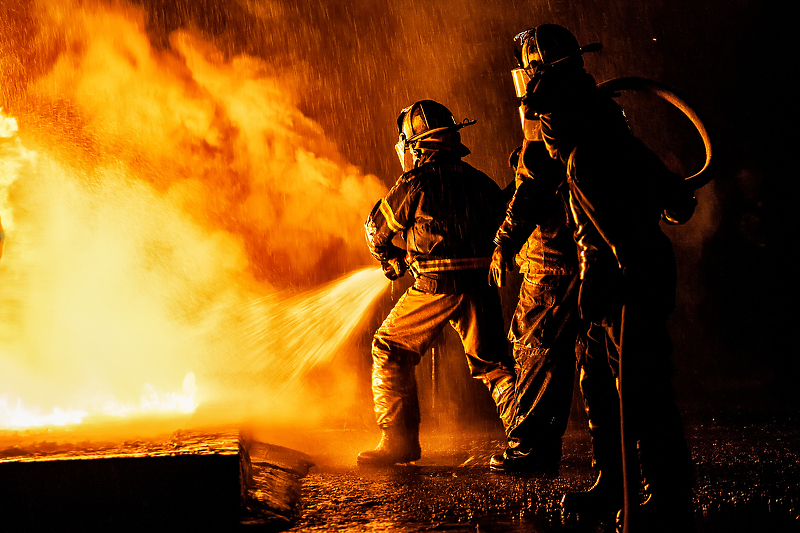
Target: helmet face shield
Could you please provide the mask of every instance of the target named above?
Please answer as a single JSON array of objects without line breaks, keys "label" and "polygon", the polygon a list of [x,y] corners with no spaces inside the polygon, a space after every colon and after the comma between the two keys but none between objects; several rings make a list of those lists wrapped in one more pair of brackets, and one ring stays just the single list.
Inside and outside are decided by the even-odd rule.
[{"label": "helmet face shield", "polygon": [[523,42],[521,58],[522,56],[522,67],[528,71],[532,77],[538,67],[543,63],[534,34]]},{"label": "helmet face shield", "polygon": [[403,160],[404,154],[406,151],[406,145],[405,140],[403,136],[402,135],[400,139],[395,145],[395,150],[402,164]]},{"label": "helmet face shield", "polygon": [[407,126],[407,117],[413,106],[410,106],[402,109],[397,119],[398,136],[398,141],[395,145],[395,150],[404,173],[413,168],[413,162],[409,165],[411,158],[408,149],[409,145],[407,141],[408,137],[406,132]]},{"label": "helmet face shield", "polygon": [[511,70],[516,96],[520,98],[524,97],[527,91],[527,87],[528,83],[532,78],[528,70],[522,67]]},{"label": "helmet face shield", "polygon": [[529,78],[533,77],[537,68],[542,62],[541,56],[536,39],[536,28],[531,28],[521,32],[514,37],[514,41],[518,42],[521,47],[521,51],[516,51],[520,69],[526,72]]},{"label": "helmet face shield", "polygon": [[408,149],[408,145],[403,134],[401,134],[399,140],[394,147],[404,173],[415,167],[414,166],[413,156]]}]

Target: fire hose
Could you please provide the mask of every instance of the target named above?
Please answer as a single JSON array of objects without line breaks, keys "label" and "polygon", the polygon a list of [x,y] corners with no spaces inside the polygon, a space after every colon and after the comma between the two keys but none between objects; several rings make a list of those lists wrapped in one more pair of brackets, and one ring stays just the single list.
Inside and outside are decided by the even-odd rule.
[{"label": "fire hose", "polygon": [[[640,481],[637,445],[637,440],[629,424],[625,423],[625,406],[626,388],[623,381],[624,337],[626,305],[623,305],[621,317],[618,380],[620,407],[621,440],[624,489],[624,495],[621,528],[622,533],[636,533],[641,527],[637,519]],[[700,171],[686,178],[687,183],[696,190],[708,183],[712,176],[711,171],[712,150],[710,136],[698,114],[687,102],[668,87],[657,82],[643,78],[633,77],[622,77],[599,83],[598,88],[613,92],[626,90],[652,93],[673,105],[689,118],[701,137],[704,144],[706,156],[705,162]]]},{"label": "fire hose", "polygon": [[707,184],[711,179],[712,175],[710,171],[712,158],[712,148],[710,136],[703,122],[694,108],[670,88],[660,83],[645,78],[633,77],[622,77],[609,80],[598,84],[598,88],[612,92],[627,91],[644,92],[656,95],[679,109],[692,123],[700,135],[704,145],[706,158],[703,167],[696,173],[684,179],[696,190]]}]

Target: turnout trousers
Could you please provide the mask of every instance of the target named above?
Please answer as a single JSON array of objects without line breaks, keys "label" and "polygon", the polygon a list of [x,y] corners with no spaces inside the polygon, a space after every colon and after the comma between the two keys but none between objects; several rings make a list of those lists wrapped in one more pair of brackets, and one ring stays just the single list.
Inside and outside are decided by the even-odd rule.
[{"label": "turnout trousers", "polygon": [[576,344],[581,322],[577,306],[579,279],[578,274],[529,274],[524,278],[508,337],[513,343],[516,377],[515,392],[516,412],[509,434],[509,448],[516,456],[532,454],[550,456],[557,461],[561,455],[561,440],[566,429],[570,411],[575,370]]},{"label": "turnout trousers", "polygon": [[508,352],[508,343],[505,336],[499,296],[495,288],[478,284],[469,290],[461,292],[432,294],[411,286],[401,297],[375,334],[372,346],[372,389],[377,423],[383,429],[405,426],[411,431],[419,431],[420,413],[414,369],[431,344],[448,324],[454,328],[461,338],[471,376],[482,381],[489,389],[504,427],[508,430],[514,411],[514,380],[513,361]]}]

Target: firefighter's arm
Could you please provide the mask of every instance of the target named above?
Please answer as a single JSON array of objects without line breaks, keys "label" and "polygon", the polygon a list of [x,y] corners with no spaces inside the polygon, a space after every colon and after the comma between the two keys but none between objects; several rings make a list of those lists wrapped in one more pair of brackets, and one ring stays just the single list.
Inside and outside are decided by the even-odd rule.
[{"label": "firefighter's arm", "polygon": [[518,185],[513,197],[508,204],[505,216],[494,237],[495,248],[490,269],[490,284],[500,287],[505,283],[505,272],[513,269],[513,258],[520,250],[537,225],[531,216],[536,209],[536,187],[533,180],[526,178],[518,179],[517,180]]},{"label": "firefighter's arm", "polygon": [[620,268],[625,268],[628,256],[634,248],[631,244],[631,229],[629,214],[631,206],[626,204],[626,199],[610,193],[604,186],[602,175],[589,165],[584,168],[579,168],[577,153],[577,147],[572,153],[569,162],[570,190],[571,200],[577,203],[605,242],[614,254]]},{"label": "firefighter's arm", "polygon": [[515,188],[506,206],[505,216],[495,235],[494,241],[496,245],[501,246],[510,254],[516,254],[527,239],[535,226],[530,224],[531,216],[535,210],[535,197],[537,193],[536,189],[539,184],[534,182],[533,175],[524,164],[519,161],[529,148],[528,142],[523,146],[514,150],[509,158],[509,165],[515,170]]},{"label": "firefighter's arm", "polygon": [[[517,186],[507,204],[504,218],[495,234],[494,241],[496,247],[493,253],[490,267],[488,283],[501,288],[505,283],[506,271],[512,269],[513,257],[518,253],[531,231],[526,232],[524,219],[519,216],[522,209],[522,200],[518,199],[519,187],[519,179],[515,180]],[[507,194],[507,189],[502,192]],[[512,165],[516,168],[516,162]]]},{"label": "firefighter's arm", "polygon": [[405,250],[393,244],[393,240],[397,234],[404,234],[410,225],[409,221],[411,210],[411,191],[406,182],[401,178],[384,198],[377,202],[370,214],[365,224],[367,242],[370,252],[381,264],[386,277],[393,280],[403,276],[408,268],[404,258]]},{"label": "firefighter's arm", "polygon": [[513,263],[512,259],[519,251],[534,230],[552,211],[552,203],[557,201],[557,192],[559,185],[565,180],[566,170],[562,163],[549,157],[543,142],[535,142],[525,141],[521,152],[515,151],[510,158],[510,163],[516,170],[515,181],[517,185],[515,192],[506,209],[506,216],[497,231],[494,240],[497,246],[493,255],[490,277],[490,283],[500,287],[505,278],[505,270],[511,270],[507,266]]}]

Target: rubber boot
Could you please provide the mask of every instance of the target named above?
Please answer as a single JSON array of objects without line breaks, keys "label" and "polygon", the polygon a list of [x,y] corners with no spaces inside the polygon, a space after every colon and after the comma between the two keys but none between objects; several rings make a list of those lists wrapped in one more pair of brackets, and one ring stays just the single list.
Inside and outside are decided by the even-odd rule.
[{"label": "rubber boot", "polygon": [[383,430],[381,441],[375,449],[362,452],[358,455],[357,460],[358,465],[385,466],[401,463],[407,463],[419,460],[421,456],[421,451],[418,434],[418,430],[403,428],[387,428]]},{"label": "rubber boot", "polygon": [[647,463],[643,463],[642,470],[651,476],[645,478],[645,492],[649,495],[644,503],[639,506],[638,513],[638,520],[649,532],[658,533],[678,532],[683,533],[692,533],[696,531],[695,516],[692,487],[694,483],[694,472],[693,465],[684,461],[664,461],[664,465],[660,464],[655,468]]},{"label": "rubber boot", "polygon": [[532,449],[524,449],[508,447],[503,453],[493,455],[490,460],[490,469],[497,472],[528,474],[558,475],[559,465],[562,453],[562,444],[561,439],[553,439],[549,444],[539,443]]},{"label": "rubber boot", "polygon": [[606,471],[600,470],[593,486],[585,492],[567,492],[562,499],[561,505],[563,514],[571,516],[576,516],[580,519],[610,518],[612,521],[623,505],[623,483],[622,472],[613,470]]}]

